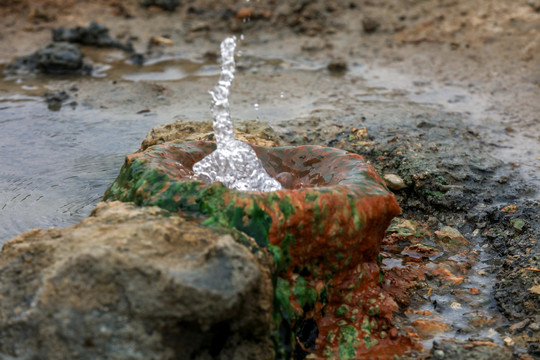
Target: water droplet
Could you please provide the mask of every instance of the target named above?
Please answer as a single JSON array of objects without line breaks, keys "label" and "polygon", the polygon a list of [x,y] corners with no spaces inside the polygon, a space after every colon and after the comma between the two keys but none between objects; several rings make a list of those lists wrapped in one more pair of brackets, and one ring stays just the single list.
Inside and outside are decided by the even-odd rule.
[{"label": "water droplet", "polygon": [[281,91],[280,94],[280,98],[283,99],[285,98],[285,95],[283,91]]},{"label": "water droplet", "polygon": [[259,109],[259,105],[260,104],[256,103],[254,104],[253,105],[255,110],[258,111]]},{"label": "water droplet", "polygon": [[244,34],[241,34],[240,37],[241,40],[244,40]]},{"label": "water droplet", "polygon": [[236,53],[237,57],[242,57],[244,53],[242,52],[244,51],[238,50]]}]

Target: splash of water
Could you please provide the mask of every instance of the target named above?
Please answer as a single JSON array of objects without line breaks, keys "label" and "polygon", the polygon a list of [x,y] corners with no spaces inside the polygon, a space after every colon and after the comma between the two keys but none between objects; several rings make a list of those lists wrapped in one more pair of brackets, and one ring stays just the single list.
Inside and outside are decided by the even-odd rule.
[{"label": "splash of water", "polygon": [[212,113],[214,117],[213,127],[217,142],[217,149],[212,153],[193,165],[194,177],[207,183],[220,182],[229,188],[238,190],[267,192],[278,190],[282,188],[279,182],[268,175],[254,151],[248,144],[235,140],[233,133],[233,127],[230,117],[230,111],[228,98],[231,84],[234,77],[235,69],[234,52],[236,45],[236,37],[232,36],[225,39],[221,44],[222,66],[221,74],[217,85],[210,92],[212,99]]}]

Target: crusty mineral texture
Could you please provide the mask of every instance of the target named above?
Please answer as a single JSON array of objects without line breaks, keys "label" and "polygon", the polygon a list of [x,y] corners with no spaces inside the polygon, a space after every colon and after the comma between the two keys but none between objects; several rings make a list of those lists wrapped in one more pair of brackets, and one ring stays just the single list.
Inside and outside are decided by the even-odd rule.
[{"label": "crusty mineral texture", "polygon": [[[141,151],[145,150],[150,146],[178,140],[186,141],[203,140],[215,140],[213,132],[212,123],[197,121],[177,121],[173,123],[161,125],[154,128],[147,134],[141,145]],[[263,146],[273,147],[281,145],[279,138],[274,131],[268,124],[258,121],[253,120],[251,121],[244,121],[236,122],[234,127],[235,139],[256,145]]]},{"label": "crusty mineral texture", "polygon": [[229,233],[215,231],[156,207],[137,208],[131,204],[113,202],[99,204],[90,217],[76,225],[65,229],[31,230],[5,244],[0,255],[0,359],[265,359],[272,358],[273,346],[269,339],[273,296],[269,270],[260,264],[261,254],[253,255],[245,245],[238,244]]},{"label": "crusty mineral texture", "polygon": [[274,305],[274,340],[276,345],[276,357],[283,359],[311,356],[335,359],[354,359],[368,356],[390,358],[416,346],[410,339],[399,334],[393,323],[392,317],[398,306],[383,289],[379,253],[383,236],[392,218],[401,212],[397,202],[373,168],[361,156],[338,149],[320,146],[272,147],[252,146],[269,175],[283,179],[285,189],[266,193],[230,190],[220,183],[206,184],[192,178],[192,165],[217,148],[215,143],[207,141],[175,142],[158,143],[141,152],[128,155],[118,177],[106,193],[104,199],[128,201],[144,206],[156,206],[201,220],[204,225],[238,230],[254,238],[263,251],[267,251],[273,257]]}]

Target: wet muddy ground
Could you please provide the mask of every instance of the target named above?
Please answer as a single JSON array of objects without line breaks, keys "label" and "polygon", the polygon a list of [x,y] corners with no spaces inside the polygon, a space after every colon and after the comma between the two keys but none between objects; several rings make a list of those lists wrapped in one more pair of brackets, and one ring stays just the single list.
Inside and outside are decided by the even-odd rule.
[{"label": "wet muddy ground", "polygon": [[[403,311],[397,316],[403,332],[422,342],[426,350],[409,356],[429,355],[435,358],[489,358],[540,358],[539,222],[540,112],[538,101],[540,94],[540,7],[536,1],[435,1],[289,1],[213,1],[157,2],[168,6],[141,6],[137,1],[81,2],[63,5],[56,1],[30,2],[11,1],[0,6],[0,57],[4,78],[0,83],[0,244],[28,228],[71,225],[86,217],[117,175],[125,155],[137,150],[146,133],[154,126],[179,120],[211,121],[208,90],[214,86],[219,72],[218,44],[228,33],[238,35],[237,72],[230,101],[233,119],[240,121],[255,119],[270,124],[283,144],[325,144],[363,154],[383,175],[396,174],[405,182],[394,189],[404,213],[390,228],[382,250],[387,281]],[[93,21],[109,29],[110,42],[102,30],[85,35],[81,28],[73,39],[84,56],[85,71],[66,74],[42,74],[45,64],[29,69],[28,62],[9,66],[16,58],[34,54],[53,42],[52,28],[87,26]]]}]

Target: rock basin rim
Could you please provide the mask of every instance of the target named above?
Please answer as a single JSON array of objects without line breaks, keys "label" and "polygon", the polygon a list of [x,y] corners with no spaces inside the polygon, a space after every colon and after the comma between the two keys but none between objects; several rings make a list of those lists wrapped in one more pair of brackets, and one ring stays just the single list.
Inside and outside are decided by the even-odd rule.
[{"label": "rock basin rim", "polygon": [[[332,150],[338,153],[335,157],[343,156],[358,162],[360,168],[365,167],[366,162],[362,156],[340,149],[317,145],[267,147],[248,143],[254,150],[258,157],[264,157],[263,166],[268,173],[282,184],[284,190],[296,190],[314,187],[323,187],[339,185],[346,180],[345,176],[337,173],[332,173],[323,177],[317,164],[323,161],[323,156],[318,155],[312,158],[302,156],[297,159],[289,159],[289,161],[281,159],[273,153],[282,153],[286,155],[292,154],[299,151],[320,152],[324,152],[325,149]],[[177,173],[178,178],[191,181],[201,181],[193,177],[193,165],[209,154],[205,152],[196,152],[193,157],[185,158],[178,164]],[[217,144],[213,141],[190,141],[186,142],[179,140],[166,143],[172,145],[181,143],[190,144],[203,148],[208,148],[214,151]],[[138,157],[138,153],[127,156],[130,159]],[[222,184],[219,182],[214,182],[211,184]],[[300,169],[299,166],[304,167],[304,171]]]}]

